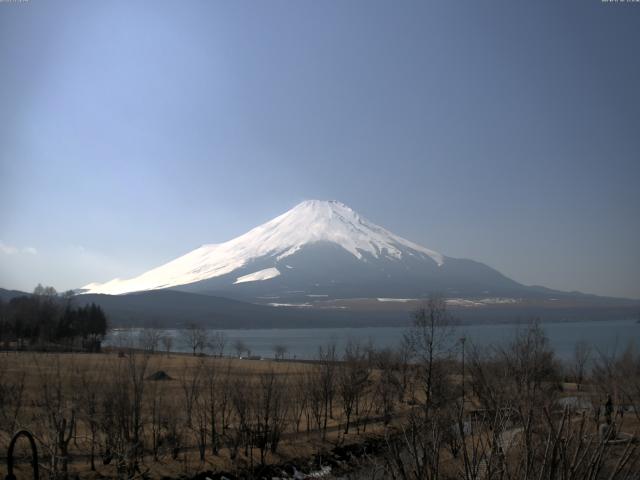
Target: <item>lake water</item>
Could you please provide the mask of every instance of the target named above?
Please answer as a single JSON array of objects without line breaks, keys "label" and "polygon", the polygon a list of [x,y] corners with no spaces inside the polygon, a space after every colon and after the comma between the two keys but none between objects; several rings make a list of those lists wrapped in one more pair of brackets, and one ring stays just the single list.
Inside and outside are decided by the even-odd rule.
[{"label": "lake water", "polygon": [[[281,329],[223,330],[227,340],[226,354],[231,354],[233,350],[233,342],[239,339],[251,350],[251,354],[268,358],[274,356],[274,345],[284,345],[287,350],[286,358],[313,359],[319,347],[335,341],[339,353],[350,339],[362,342],[372,342],[377,348],[394,347],[398,345],[407,329],[395,327],[366,327],[364,328]],[[622,351],[633,340],[640,346],[640,324],[635,320],[617,320],[611,321],[548,323],[541,324],[558,356],[565,359],[571,357],[576,343],[580,341],[587,341],[594,349],[607,354]],[[482,346],[500,344],[510,341],[518,329],[526,328],[521,324],[500,324],[484,325],[464,325],[456,327],[455,338],[466,336],[468,345],[472,344]],[[135,345],[140,330],[115,330],[110,333],[105,341],[105,345]],[[169,329],[162,333],[174,337],[172,351],[190,351],[179,329]]]}]

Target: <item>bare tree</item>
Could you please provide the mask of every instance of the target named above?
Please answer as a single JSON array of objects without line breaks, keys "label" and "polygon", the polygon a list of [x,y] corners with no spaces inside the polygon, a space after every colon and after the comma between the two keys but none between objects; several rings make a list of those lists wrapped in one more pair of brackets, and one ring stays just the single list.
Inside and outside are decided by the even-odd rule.
[{"label": "bare tree", "polygon": [[248,347],[242,339],[236,339],[233,344],[233,347],[235,351],[238,358],[242,356],[242,354],[248,351]]},{"label": "bare tree", "polygon": [[163,382],[159,381],[153,381],[150,386],[147,398],[148,423],[150,432],[151,442],[151,450],[155,461],[159,461],[160,450],[161,446],[168,437],[167,432],[168,421],[167,420],[167,412],[170,412],[166,405],[166,394],[162,389]]},{"label": "bare tree", "polygon": [[[429,410],[423,404],[410,412],[407,422],[398,433],[387,429],[386,475],[390,478],[408,480],[447,478],[486,480],[536,478],[549,480],[610,479],[631,479],[640,464],[639,448],[630,440],[622,440],[615,454],[608,435],[600,436],[596,429],[586,427],[586,413],[577,413],[568,407],[561,411],[556,406],[559,373],[557,363],[542,329],[535,323],[518,332],[508,345],[482,350],[472,349],[470,375],[474,397],[484,408],[465,413],[453,400],[458,396],[457,389],[451,387],[445,379],[452,374],[442,370],[442,362],[435,362],[430,377],[424,363],[417,364],[427,372],[420,378],[425,384],[431,377],[431,388],[425,388],[425,396],[421,403],[430,402]],[[606,362],[606,377],[614,377],[616,360]],[[452,456],[445,460],[441,453],[448,449]]]},{"label": "bare tree", "polygon": [[[296,433],[300,433],[300,426],[303,414],[307,411],[307,376],[302,373],[297,373],[290,377],[287,389],[290,397],[290,409]],[[308,424],[306,428],[310,428]]]},{"label": "bare tree", "polygon": [[144,453],[143,434],[142,436],[144,423],[142,406],[143,407],[145,380],[146,373],[149,359],[149,355],[139,355],[132,352],[127,358],[127,367],[128,379],[131,395],[131,423],[129,435],[131,445],[128,463],[129,475],[131,476],[138,471],[138,463],[139,457]]},{"label": "bare tree", "polygon": [[580,341],[575,344],[571,368],[571,372],[579,391],[585,378],[588,365],[592,351],[591,346],[585,341]]},{"label": "bare tree", "polygon": [[524,329],[517,332],[513,341],[505,348],[496,347],[498,355],[507,370],[507,381],[511,380],[512,393],[516,396],[517,407],[523,413],[527,410],[534,408],[541,408],[550,404],[557,398],[559,390],[560,368],[546,335],[538,323],[534,322]]},{"label": "bare tree", "polygon": [[397,401],[401,387],[401,383],[398,377],[392,350],[380,351],[375,365],[378,371],[374,392],[377,413],[382,414],[383,419],[385,426],[389,423],[394,413]]},{"label": "bare tree", "polygon": [[619,392],[622,402],[632,409],[638,421],[640,421],[640,352],[635,341],[631,341],[621,356],[616,363],[616,369],[618,373],[619,383]]},{"label": "bare tree", "polygon": [[[577,414],[566,408],[555,415],[546,408],[540,418],[526,420],[509,418],[503,409],[488,417],[484,427],[480,424],[468,431],[460,427],[463,449],[463,478],[485,479],[492,480],[502,479],[541,478],[550,480],[615,479],[633,479],[640,461],[638,446],[629,441],[622,444],[616,453],[612,454],[608,439],[588,428],[585,413]],[[527,433],[526,424],[533,422],[536,426]]]},{"label": "bare tree", "polygon": [[276,453],[282,432],[285,426],[287,410],[287,404],[284,397],[285,394],[284,387],[285,386],[280,377],[271,370],[270,371],[259,374],[259,381],[255,394],[253,395],[254,403],[252,410],[253,414],[252,433],[260,453],[260,463],[264,464],[267,450]]},{"label": "bare tree", "polygon": [[640,354],[634,341],[628,344],[626,349],[620,353],[614,352],[607,354],[601,351],[593,363],[593,380],[600,397],[596,402],[596,411],[600,411],[600,406],[604,403],[604,399],[610,396],[614,404],[619,405],[624,410],[621,404],[626,404],[640,422]]},{"label": "bare tree", "polygon": [[116,359],[110,368],[113,373],[104,384],[104,391],[101,424],[101,429],[104,433],[106,441],[105,450],[105,462],[110,462],[115,459],[119,475],[126,475],[132,477],[140,472],[139,461],[144,451],[144,443],[143,428],[145,420],[143,414],[145,383],[145,378],[149,359],[148,355],[131,352],[127,355]]},{"label": "bare tree", "polygon": [[187,427],[192,428],[194,412],[197,399],[201,386],[203,371],[203,366],[202,361],[198,361],[194,367],[185,361],[179,381],[182,392],[183,408],[185,415]]},{"label": "bare tree", "polygon": [[235,414],[236,424],[231,435],[228,436],[231,459],[235,459],[237,455],[239,448],[244,445],[245,451],[245,456],[249,456],[249,450],[251,445],[250,428],[251,402],[252,398],[249,385],[245,376],[236,376],[230,386],[230,401]]},{"label": "bare tree", "polygon": [[167,356],[169,356],[172,348],[173,342],[173,336],[165,332],[163,336],[161,337],[161,341],[164,349]]},{"label": "bare tree", "polygon": [[310,433],[312,421],[316,429],[321,433],[321,437],[324,438],[323,421],[325,409],[325,404],[324,400],[325,394],[321,379],[322,375],[320,369],[314,368],[306,371],[304,375],[304,383],[306,391],[306,399],[307,431]]},{"label": "bare tree", "polygon": [[145,328],[140,331],[138,338],[138,343],[140,348],[149,354],[155,354],[156,350],[157,350],[161,340],[163,337],[163,332],[155,327],[151,327],[149,328]]},{"label": "bare tree", "polygon": [[318,374],[319,387],[322,401],[322,410],[323,414],[322,429],[322,440],[325,440],[329,418],[332,418],[333,404],[333,400],[335,395],[336,379],[336,344],[332,342],[327,345],[318,349],[318,356],[316,366]]},{"label": "bare tree", "polygon": [[442,412],[451,402],[451,391],[445,366],[450,357],[454,331],[454,322],[447,312],[445,299],[434,296],[418,308],[413,315],[414,325],[407,334],[407,339],[416,360],[422,394],[417,406],[410,411],[407,422],[400,437],[387,435],[387,467],[391,478],[436,480],[440,475],[441,461],[441,449],[443,445],[444,429],[450,429],[452,425],[442,425]]},{"label": "bare tree", "polygon": [[438,363],[450,358],[455,324],[448,312],[444,298],[437,296],[433,296],[416,310],[413,315],[414,324],[407,334],[406,338],[417,361],[421,368],[425,398],[424,406],[428,411],[433,404],[433,393],[435,376]]},{"label": "bare tree", "polygon": [[96,451],[98,444],[98,437],[100,429],[100,418],[102,414],[101,408],[102,406],[104,377],[108,374],[102,361],[96,371],[85,368],[75,368],[75,375],[80,381],[81,388],[78,391],[79,418],[88,429],[89,437],[89,445],[90,467],[92,471],[96,471],[95,462]]},{"label": "bare tree", "polygon": [[224,354],[225,348],[227,344],[227,338],[224,332],[216,331],[211,337],[209,343],[209,347],[214,355],[221,358]]},{"label": "bare tree", "polygon": [[232,381],[234,374],[231,361],[227,361],[224,370],[222,370],[218,376],[218,403],[217,412],[220,417],[221,434],[224,436],[228,428],[232,409],[231,400]]},{"label": "bare tree", "polygon": [[401,403],[405,401],[405,397],[410,387],[411,381],[411,374],[412,368],[411,363],[413,352],[411,341],[410,343],[405,335],[396,349],[395,354],[399,377],[399,400]]},{"label": "bare tree", "polygon": [[218,370],[216,362],[210,360],[207,364],[204,373],[205,407],[207,412],[207,416],[209,431],[209,438],[212,454],[218,454],[219,444],[219,437],[222,430],[219,426],[219,422],[221,401],[225,394],[220,390],[226,386],[220,379],[220,373]]},{"label": "bare tree", "polygon": [[208,343],[208,334],[205,329],[195,324],[189,324],[186,328],[181,331],[183,341],[195,357],[198,353],[202,354]]},{"label": "bare tree", "polygon": [[75,395],[70,395],[65,390],[63,369],[60,363],[60,357],[54,356],[48,365],[42,365],[36,362],[36,367],[39,377],[39,390],[38,394],[39,404],[35,407],[40,407],[39,411],[41,416],[37,421],[42,427],[40,441],[45,448],[50,458],[49,466],[52,478],[68,479],[69,446],[74,434],[77,417],[77,399]]},{"label": "bare tree", "polygon": [[185,413],[186,425],[196,442],[198,449],[200,460],[204,462],[209,428],[209,418],[210,406],[207,402],[208,398],[205,393],[207,380],[205,373],[206,367],[203,359],[199,359],[195,366],[185,364],[180,380],[180,384],[183,395],[183,409]]},{"label": "bare tree", "polygon": [[203,372],[202,377],[195,401],[195,420],[192,427],[198,449],[200,462],[204,462],[206,454],[207,441],[209,437],[210,419],[210,414],[212,411],[207,392],[206,379],[204,373],[205,369],[203,365]]},{"label": "bare tree", "polygon": [[337,390],[340,398],[345,419],[345,426],[344,433],[348,434],[351,423],[352,415],[355,415],[357,421],[360,413],[362,400],[370,381],[370,372],[365,351],[362,348],[358,342],[350,341],[346,344],[343,360],[339,366],[337,376]]},{"label": "bare tree", "polygon": [[283,360],[288,350],[287,346],[283,344],[277,344],[273,346],[273,348],[274,356],[275,360]]}]

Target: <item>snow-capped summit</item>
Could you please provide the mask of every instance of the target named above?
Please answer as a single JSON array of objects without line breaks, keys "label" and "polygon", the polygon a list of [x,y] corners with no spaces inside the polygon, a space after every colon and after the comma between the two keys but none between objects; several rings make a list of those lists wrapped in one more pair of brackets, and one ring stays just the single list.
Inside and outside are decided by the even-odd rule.
[{"label": "snow-capped summit", "polygon": [[[339,246],[358,260],[363,260],[367,257],[377,258],[384,257],[400,259],[405,255],[421,255],[429,257],[439,266],[445,261],[443,255],[402,238],[367,220],[342,203],[335,201],[308,200],[297,205],[292,209],[268,222],[251,230],[245,234],[224,243],[205,245],[183,256],[134,278],[125,280],[115,279],[103,284],[92,283],[82,288],[84,293],[120,294],[137,291],[168,288],[194,283],[228,274],[264,257],[272,258],[274,264],[296,253],[304,247],[323,242]],[[282,273],[275,265],[234,279],[235,284],[250,281],[268,280]]]},{"label": "snow-capped summit", "polygon": [[232,241],[241,243],[262,244],[262,251],[278,252],[278,259],[283,258],[294,253],[303,246],[316,242],[329,242],[339,245],[360,260],[367,252],[376,258],[382,255],[400,258],[404,249],[409,249],[424,253],[434,259],[438,264],[442,264],[444,257],[440,254],[402,238],[367,220],[342,203],[335,201],[308,200],[299,204],[284,214]]}]

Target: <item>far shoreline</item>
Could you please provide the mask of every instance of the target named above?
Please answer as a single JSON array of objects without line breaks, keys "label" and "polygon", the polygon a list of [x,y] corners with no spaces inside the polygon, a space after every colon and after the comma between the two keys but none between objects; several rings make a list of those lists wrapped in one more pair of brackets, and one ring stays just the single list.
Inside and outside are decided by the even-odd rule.
[{"label": "far shoreline", "polygon": [[[327,330],[350,329],[386,328],[403,329],[410,329],[412,324],[409,319],[406,325],[378,324],[350,324],[336,325],[331,324],[325,325],[289,326],[259,326],[253,327],[205,326],[201,327],[207,330],[222,331],[260,331],[264,330],[268,331],[283,330]],[[454,320],[454,327],[473,327],[507,325],[515,326],[536,323],[543,325],[558,324],[594,323],[617,322],[627,322],[640,325],[640,319],[629,317],[627,318],[601,319],[600,318],[586,319],[567,319],[563,320],[551,319],[541,319],[535,318],[518,320],[500,321],[473,321],[469,320],[459,321]],[[149,329],[166,330],[184,330],[188,326],[150,326],[117,326],[110,329],[110,331],[132,331]]]}]

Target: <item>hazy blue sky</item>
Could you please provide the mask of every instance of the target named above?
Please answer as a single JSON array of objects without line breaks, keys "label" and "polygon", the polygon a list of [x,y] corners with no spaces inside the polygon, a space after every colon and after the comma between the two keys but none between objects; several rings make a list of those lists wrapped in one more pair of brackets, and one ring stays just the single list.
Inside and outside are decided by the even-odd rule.
[{"label": "hazy blue sky", "polygon": [[447,255],[481,260],[520,282],[563,289],[640,298],[640,3],[603,3],[599,0],[561,1],[253,1],[34,1],[0,4],[0,287],[31,289],[39,281],[61,289],[137,274],[201,245],[227,240],[309,198],[338,199],[378,224]]}]

